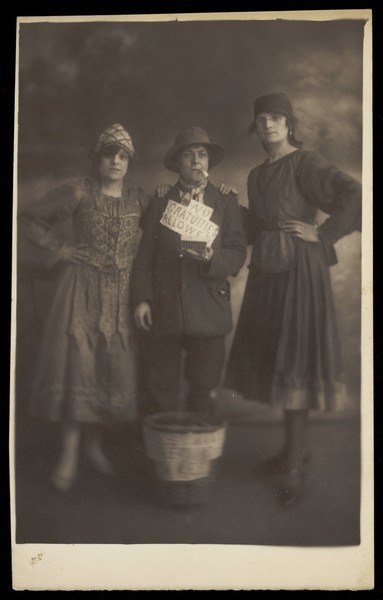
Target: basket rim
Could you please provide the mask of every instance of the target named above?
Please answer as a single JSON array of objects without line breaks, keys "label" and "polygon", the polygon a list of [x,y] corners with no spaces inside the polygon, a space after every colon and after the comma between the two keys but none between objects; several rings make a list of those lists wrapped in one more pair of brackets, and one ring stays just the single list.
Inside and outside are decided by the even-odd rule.
[{"label": "basket rim", "polygon": [[[227,423],[222,419],[201,413],[186,411],[167,411],[169,412],[157,413],[146,416],[143,423],[144,427],[151,429],[179,433],[196,432],[200,433],[217,431],[221,429],[226,429]],[[193,419],[203,418],[205,421],[212,420],[211,424],[197,425],[177,423],[177,419],[181,420],[186,418]],[[175,420],[174,424],[164,423],[165,419],[173,419]]]}]

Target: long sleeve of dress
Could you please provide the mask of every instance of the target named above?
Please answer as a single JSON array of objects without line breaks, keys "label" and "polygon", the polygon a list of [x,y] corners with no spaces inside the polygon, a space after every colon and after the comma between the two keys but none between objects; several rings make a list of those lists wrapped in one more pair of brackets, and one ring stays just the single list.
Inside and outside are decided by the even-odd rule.
[{"label": "long sleeve of dress", "polygon": [[305,152],[297,168],[297,179],[300,190],[307,200],[312,203],[324,212],[331,216],[319,227],[319,236],[324,242],[333,244],[342,237],[356,230],[361,230],[362,187],[359,182],[347,174],[335,167],[313,152]]},{"label": "long sleeve of dress", "polygon": [[20,232],[35,246],[44,251],[46,258],[47,265],[51,267],[59,260],[61,248],[65,245],[65,242],[57,237],[52,230],[52,226],[63,222],[70,218],[70,217],[76,209],[85,191],[85,182],[69,183],[65,184],[55,189],[33,204],[32,208],[22,211],[19,215]]}]

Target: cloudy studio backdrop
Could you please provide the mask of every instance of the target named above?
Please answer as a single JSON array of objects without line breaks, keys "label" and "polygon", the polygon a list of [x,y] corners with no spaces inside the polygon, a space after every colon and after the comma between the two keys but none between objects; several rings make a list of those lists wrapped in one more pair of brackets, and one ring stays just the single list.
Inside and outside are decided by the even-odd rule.
[{"label": "cloudy studio backdrop", "polygon": [[[89,170],[88,152],[101,128],[113,122],[123,122],[131,133],[137,150],[136,160],[129,172],[131,180],[151,193],[160,182],[173,183],[175,177],[162,167],[162,157],[180,129],[198,123],[226,148],[226,158],[210,175],[214,183],[224,182],[239,188],[241,203],[247,204],[246,183],[249,170],[265,158],[261,146],[247,131],[252,118],[252,105],[256,96],[273,91],[285,91],[291,99],[299,121],[297,137],[304,140],[306,149],[316,150],[356,178],[361,179],[362,163],[362,98],[363,22],[350,20],[322,21],[251,21],[166,22],[22,23],[20,27],[19,176],[19,208],[23,207],[68,178],[80,176]],[[353,234],[336,245],[340,263],[331,270],[351,403],[359,400],[360,375],[360,234]],[[36,338],[28,334],[28,329],[35,320],[30,318],[30,310],[42,310],[42,304],[30,306],[30,282],[19,290],[20,316],[19,333],[31,342]],[[246,265],[233,285],[233,311],[237,315],[247,271]],[[22,371],[28,377],[26,364]]]}]

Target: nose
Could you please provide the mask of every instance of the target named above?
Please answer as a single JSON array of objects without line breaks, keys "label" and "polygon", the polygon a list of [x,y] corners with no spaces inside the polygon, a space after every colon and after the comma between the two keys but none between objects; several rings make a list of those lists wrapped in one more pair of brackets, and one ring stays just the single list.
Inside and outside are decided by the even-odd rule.
[{"label": "nose", "polygon": [[199,164],[199,160],[198,156],[197,156],[193,154],[192,157],[192,164],[195,165]]},{"label": "nose", "polygon": [[118,164],[119,160],[119,156],[120,155],[116,154],[112,157],[112,163],[114,164]]},{"label": "nose", "polygon": [[265,126],[268,130],[272,125],[272,119],[270,118],[266,118],[265,121]]}]

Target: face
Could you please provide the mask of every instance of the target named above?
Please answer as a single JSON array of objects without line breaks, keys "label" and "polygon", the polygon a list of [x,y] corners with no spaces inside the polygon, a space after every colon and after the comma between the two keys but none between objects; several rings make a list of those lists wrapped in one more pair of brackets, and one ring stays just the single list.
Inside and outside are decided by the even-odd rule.
[{"label": "face", "polygon": [[112,146],[102,151],[99,162],[99,170],[102,180],[113,181],[118,181],[123,179],[127,172],[129,164],[129,156],[127,152],[115,146]]},{"label": "face", "polygon": [[186,183],[193,184],[198,184],[204,177],[202,170],[208,171],[209,165],[209,156],[206,147],[201,145],[192,145],[185,148],[180,154],[178,160],[179,172],[181,177]]},{"label": "face", "polygon": [[256,124],[257,132],[262,142],[269,144],[282,142],[288,138],[289,129],[287,123],[286,116],[274,113],[262,113],[256,117]]}]

